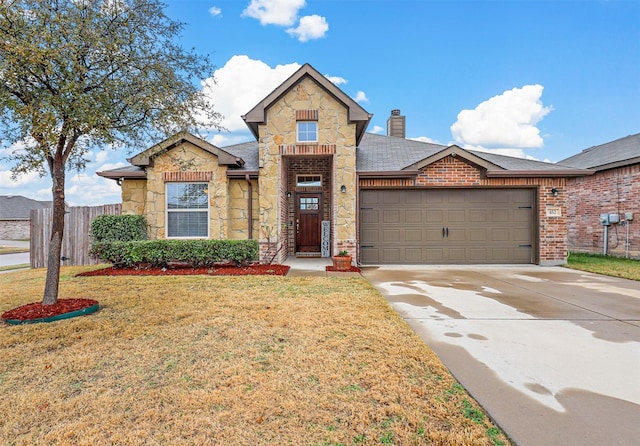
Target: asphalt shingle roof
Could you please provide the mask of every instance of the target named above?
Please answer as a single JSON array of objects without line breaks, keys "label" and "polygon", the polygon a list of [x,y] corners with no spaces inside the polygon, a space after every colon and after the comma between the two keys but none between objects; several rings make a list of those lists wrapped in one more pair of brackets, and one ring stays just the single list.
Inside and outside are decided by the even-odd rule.
[{"label": "asphalt shingle roof", "polygon": [[[395,137],[365,133],[357,153],[357,171],[398,171],[408,167],[445,149],[447,146]],[[472,150],[462,149],[474,155],[506,170],[538,170],[542,171],[567,170],[566,166],[558,165],[545,162],[507,156]]]},{"label": "asphalt shingle roof", "polygon": [[53,205],[51,201],[39,201],[18,195],[13,196],[0,196],[0,219],[5,220],[30,220],[30,210],[35,209],[49,208]]},{"label": "asphalt shingle roof", "polygon": [[561,164],[576,168],[601,170],[597,168],[613,164],[622,165],[634,164],[640,161],[640,133],[609,142],[583,150],[581,153],[574,155],[559,162]]}]

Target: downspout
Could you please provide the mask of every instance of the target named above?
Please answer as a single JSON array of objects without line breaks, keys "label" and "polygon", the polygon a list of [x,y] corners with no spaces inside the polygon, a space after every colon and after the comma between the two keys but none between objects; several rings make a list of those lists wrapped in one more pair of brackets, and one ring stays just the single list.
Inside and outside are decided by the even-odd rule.
[{"label": "downspout", "polygon": [[246,173],[245,178],[248,184],[248,238],[249,240],[253,239],[252,218],[253,213],[252,210],[252,185],[250,175]]}]

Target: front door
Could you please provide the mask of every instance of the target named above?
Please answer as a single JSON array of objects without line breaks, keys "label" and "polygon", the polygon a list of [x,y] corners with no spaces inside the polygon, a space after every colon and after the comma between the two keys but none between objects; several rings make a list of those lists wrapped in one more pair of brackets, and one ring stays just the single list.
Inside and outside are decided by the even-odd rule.
[{"label": "front door", "polygon": [[322,209],[321,193],[300,193],[296,195],[296,252],[315,252],[320,253],[321,249],[321,231]]}]

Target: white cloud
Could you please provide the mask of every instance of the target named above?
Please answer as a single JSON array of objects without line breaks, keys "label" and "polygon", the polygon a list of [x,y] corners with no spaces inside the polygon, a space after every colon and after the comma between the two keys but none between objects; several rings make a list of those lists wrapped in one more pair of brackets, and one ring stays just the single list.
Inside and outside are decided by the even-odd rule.
[{"label": "white cloud", "polygon": [[452,134],[457,144],[467,148],[504,148],[513,151],[522,148],[534,148],[543,146],[543,140],[536,125],[554,108],[544,106],[541,100],[543,85],[525,85],[524,87],[512,89],[481,103],[474,110],[463,110],[458,115],[458,119],[451,127]]},{"label": "white cloud", "polygon": [[[106,179],[93,174],[77,173],[66,180],[65,201],[72,206],[95,206],[104,204],[117,203],[121,203],[121,189],[115,181]],[[106,170],[113,167],[106,163],[100,170]],[[112,166],[122,167],[125,163],[117,163]]]},{"label": "white cloud", "polygon": [[324,17],[315,14],[308,16],[301,17],[297,28],[290,28],[286,30],[288,34],[297,38],[301,42],[305,42],[314,39],[318,39],[324,37],[329,28],[329,25]]},{"label": "white cloud", "polygon": [[42,182],[42,178],[37,172],[33,171],[20,175],[14,180],[11,179],[12,174],[10,170],[0,171],[0,184],[2,187],[0,190],[4,189],[8,189],[19,188],[38,182]]},{"label": "white cloud", "polygon": [[335,85],[337,85],[346,84],[348,81],[342,77],[336,76],[331,76],[327,74],[323,75]]},{"label": "white cloud", "polygon": [[299,10],[305,6],[305,0],[252,0],[243,12],[241,16],[247,16],[253,18],[258,19],[262,25],[271,25],[290,26],[294,24],[297,18]]},{"label": "white cloud", "polygon": [[99,163],[104,163],[108,157],[110,155],[109,154],[106,150],[102,150],[96,153],[96,162]]},{"label": "white cloud", "polygon": [[363,91],[358,91],[353,99],[357,102],[369,102],[369,100],[366,95]]},{"label": "white cloud", "polygon": [[410,138],[406,138],[408,139],[421,142],[427,143],[431,143],[438,144],[438,142],[428,137],[424,136],[418,136],[420,137]]},{"label": "white cloud", "polygon": [[209,13],[213,16],[217,16],[221,14],[222,12],[222,11],[219,7],[213,6],[209,9]]},{"label": "white cloud", "polygon": [[247,127],[241,117],[249,111],[300,67],[298,63],[279,65],[273,68],[261,61],[251,59],[245,55],[235,55],[223,67],[215,71],[214,75],[217,85],[210,79],[203,82],[203,89],[214,105],[215,110],[225,116],[222,125],[231,132],[240,131],[247,131]]},{"label": "white cloud", "polygon": [[385,128],[381,126],[375,125],[370,131],[370,133],[379,134],[381,134],[387,130]]}]

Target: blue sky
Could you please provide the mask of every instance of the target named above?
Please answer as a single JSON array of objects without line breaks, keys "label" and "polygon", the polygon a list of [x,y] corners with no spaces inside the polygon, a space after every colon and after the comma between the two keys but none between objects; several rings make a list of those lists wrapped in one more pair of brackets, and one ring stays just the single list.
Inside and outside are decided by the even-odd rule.
[{"label": "blue sky", "polygon": [[[390,110],[398,108],[406,118],[407,137],[432,142],[556,162],[589,147],[640,132],[640,1],[588,1],[546,0],[542,1],[318,0],[166,0],[168,16],[186,24],[180,40],[183,46],[210,56],[217,85],[201,79],[203,87],[210,94],[217,110],[224,115],[227,132],[210,132],[210,141],[221,147],[252,139],[240,117],[299,67],[307,61],[374,115],[367,131],[384,134]],[[67,200],[72,206],[120,202],[120,191],[115,182],[97,177],[94,172],[126,165],[131,153],[95,150],[85,171],[67,173]],[[22,195],[41,200],[51,200],[50,180],[33,174],[10,181],[9,165],[0,161],[0,195]],[[5,153],[13,148],[0,148]]]}]

